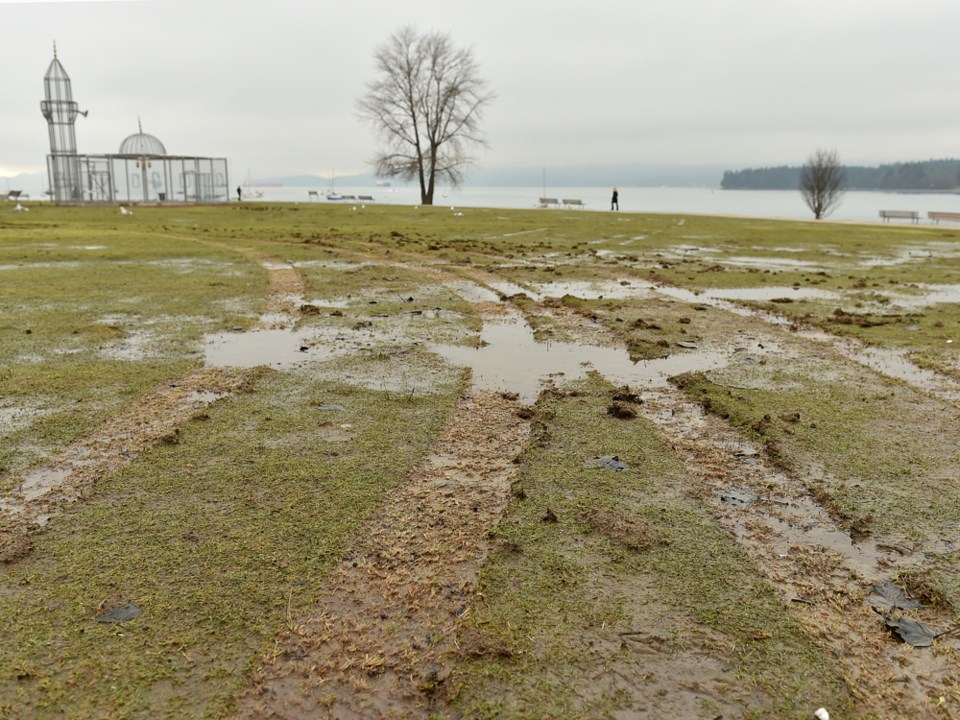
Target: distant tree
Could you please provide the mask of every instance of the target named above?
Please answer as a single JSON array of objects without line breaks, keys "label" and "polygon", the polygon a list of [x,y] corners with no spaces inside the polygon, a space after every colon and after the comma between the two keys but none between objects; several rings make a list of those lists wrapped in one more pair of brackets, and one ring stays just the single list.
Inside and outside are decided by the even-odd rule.
[{"label": "distant tree", "polygon": [[469,154],[470,147],[486,145],[479,128],[483,112],[494,97],[487,90],[471,50],[455,48],[449,36],[437,32],[422,34],[409,25],[397,31],[374,52],[378,78],[368,84],[366,94],[357,101],[360,116],[372,124],[386,142],[388,150],[379,153],[374,159],[375,171],[380,177],[398,177],[419,182],[422,204],[432,205],[437,181],[445,178],[455,187],[462,182],[464,171],[476,161]]},{"label": "distant tree", "polygon": [[836,150],[817,149],[808,159],[807,163],[800,170],[800,190],[805,202],[818,220],[830,214],[839,203],[845,188],[845,174]]}]

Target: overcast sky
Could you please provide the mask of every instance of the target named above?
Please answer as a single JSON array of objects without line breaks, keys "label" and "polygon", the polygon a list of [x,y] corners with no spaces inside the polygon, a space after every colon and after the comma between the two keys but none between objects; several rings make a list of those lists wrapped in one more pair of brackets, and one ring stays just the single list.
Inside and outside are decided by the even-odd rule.
[{"label": "overcast sky", "polygon": [[56,40],[59,58],[72,80],[74,98],[90,116],[77,120],[78,151],[91,154],[116,152],[123,138],[137,131],[137,119],[174,154],[227,157],[235,179],[305,173],[340,176],[367,171],[378,140],[372,130],[358,120],[354,102],[374,76],[373,49],[404,24],[448,33],[457,45],[471,48],[496,98],[482,122],[490,145],[479,155],[483,167],[557,167],[584,164],[719,164],[733,168],[801,163],[817,147],[835,148],[845,163],[861,164],[960,156],[960,100],[957,53],[960,4],[957,0],[339,0],[118,0],[111,2],[0,2],[0,176],[42,171],[49,148],[46,123],[40,112],[44,78]]}]

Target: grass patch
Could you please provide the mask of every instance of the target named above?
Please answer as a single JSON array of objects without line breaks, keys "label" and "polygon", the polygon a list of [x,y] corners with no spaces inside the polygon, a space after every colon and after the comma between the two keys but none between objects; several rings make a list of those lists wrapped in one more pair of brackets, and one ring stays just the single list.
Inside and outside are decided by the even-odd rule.
[{"label": "grass patch", "polygon": [[[33,554],[5,569],[0,589],[0,668],[0,710],[13,717],[40,717],[55,713],[73,717],[147,718],[220,715],[276,635],[315,600],[322,589],[324,572],[338,559],[347,541],[387,493],[419,462],[453,402],[457,384],[433,395],[417,396],[379,392],[308,379],[297,373],[267,375],[251,394],[219,402],[181,430],[178,444],[159,446],[119,474],[104,480],[86,502],[73,507],[49,529],[35,534]],[[104,607],[130,601],[143,611],[141,618],[119,625],[94,622]],[[316,406],[326,403],[342,405],[345,411],[321,412]]]},{"label": "grass patch", "polygon": [[[481,576],[480,601],[470,616],[464,642],[469,659],[455,675],[456,709],[470,717],[614,717],[619,710],[683,707],[681,701],[657,696],[658,678],[681,669],[673,660],[683,649],[702,656],[703,668],[716,668],[721,697],[714,701],[704,693],[690,706],[701,715],[734,708],[746,717],[806,717],[813,702],[848,709],[849,701],[829,659],[817,650],[729,536],[715,525],[694,499],[678,461],[645,422],[612,419],[606,410],[614,389],[595,379],[568,393],[554,394],[538,403],[539,439],[522,457],[516,501],[495,535],[499,547]],[[630,468],[622,473],[590,467],[585,463],[591,456],[617,454]],[[663,653],[637,652],[633,637],[650,646],[659,641]],[[721,660],[719,647],[730,653]]]}]

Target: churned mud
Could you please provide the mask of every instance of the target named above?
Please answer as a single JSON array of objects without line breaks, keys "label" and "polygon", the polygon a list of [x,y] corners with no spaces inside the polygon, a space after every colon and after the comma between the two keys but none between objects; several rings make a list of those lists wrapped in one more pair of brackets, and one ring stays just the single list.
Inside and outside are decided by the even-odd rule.
[{"label": "churned mud", "polygon": [[[935,651],[924,652],[892,640],[868,599],[874,587],[893,580],[895,570],[912,564],[897,547],[866,536],[855,541],[813,497],[802,481],[779,470],[762,451],[715,416],[710,416],[674,388],[661,388],[645,394],[641,412],[664,433],[692,476],[698,479],[699,491],[720,522],[737,538],[766,578],[776,587],[784,602],[793,604],[809,635],[825,646],[844,669],[849,688],[864,708],[874,707],[881,717],[895,707],[897,717],[927,717],[931,712],[929,697],[948,696],[959,689],[955,669],[960,658],[960,645],[955,638],[944,638]],[[934,611],[925,620],[947,628],[952,620],[948,613]]]},{"label": "churned mud", "polygon": [[477,575],[489,548],[487,538],[507,504],[515,459],[529,434],[529,422],[518,417],[519,403],[510,396],[493,392],[473,392],[460,400],[426,461],[408,482],[395,492],[360,533],[349,553],[324,581],[327,590],[324,598],[308,616],[289,618],[289,627],[241,700],[239,718],[313,718],[426,717],[435,699],[440,697],[457,652],[457,630],[462,619],[470,612]]},{"label": "churned mud", "polygon": [[[97,480],[124,467],[143,451],[159,443],[177,443],[179,427],[211,402],[242,390],[250,383],[252,366],[237,363],[239,367],[208,367],[198,368],[155,389],[103,424],[88,436],[61,450],[56,458],[29,469],[12,483],[12,490],[0,497],[0,563],[13,561],[30,552],[29,529],[44,525],[65,506],[79,499],[96,484]],[[269,290],[259,327],[289,327],[296,321],[298,300],[303,295],[303,281],[298,271],[290,265],[259,254],[252,254],[252,258],[269,271]]]}]

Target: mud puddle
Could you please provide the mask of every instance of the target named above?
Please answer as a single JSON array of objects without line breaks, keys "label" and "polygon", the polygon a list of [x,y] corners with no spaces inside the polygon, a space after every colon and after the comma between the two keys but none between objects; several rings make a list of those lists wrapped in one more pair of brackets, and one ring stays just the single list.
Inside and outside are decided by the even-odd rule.
[{"label": "mud puddle", "polygon": [[948,695],[955,684],[947,657],[956,657],[958,642],[954,639],[940,639],[937,651],[919,651],[894,639],[865,599],[872,587],[894,578],[898,571],[923,560],[905,554],[893,544],[882,544],[871,538],[855,541],[810,495],[803,483],[776,470],[761,452],[720,419],[709,415],[675,388],[659,388],[644,394],[640,412],[667,436],[692,475],[697,478],[715,516],[731,532],[784,600],[797,609],[797,616],[812,637],[830,650],[867,706],[877,701],[883,708],[900,708],[900,717],[931,717],[929,698]]},{"label": "mud puddle", "polygon": [[888,349],[865,346],[853,339],[840,337],[814,327],[798,326],[794,319],[768,311],[745,307],[731,300],[712,295],[710,291],[699,293],[672,286],[657,285],[655,290],[664,296],[687,303],[706,305],[742,316],[761,320],[771,325],[788,330],[795,336],[829,346],[855,362],[870,368],[883,375],[903,381],[914,387],[946,400],[954,402],[960,400],[960,383],[947,376],[919,367],[911,361],[905,352],[895,349]]},{"label": "mud puddle", "polygon": [[689,351],[658,360],[632,361],[625,349],[564,342],[539,343],[535,340],[532,330],[519,313],[510,310],[498,318],[486,318],[480,336],[481,348],[432,344],[428,348],[454,364],[472,369],[474,388],[515,392],[526,402],[533,402],[546,384],[561,380],[570,380],[585,376],[589,371],[596,371],[613,383],[642,387],[658,387],[666,385],[668,376],[690,371],[705,371],[722,367],[729,362],[730,355],[711,351]]},{"label": "mud puddle", "polygon": [[[4,547],[5,536],[22,537],[28,528],[42,526],[65,505],[78,500],[102,477],[127,465],[142,451],[160,442],[176,442],[177,429],[195,413],[216,400],[234,393],[247,382],[248,374],[243,369],[253,365],[236,365],[230,368],[198,368],[153,390],[104,423],[88,436],[61,450],[58,457],[31,469],[13,480],[12,490],[0,495],[0,550]],[[303,293],[303,283],[299,273],[289,264],[250,251],[247,256],[268,268],[270,283],[263,318],[277,320],[286,328],[296,320],[294,299]]]},{"label": "mud puddle", "polygon": [[566,295],[586,300],[599,299],[628,299],[640,297],[651,297],[655,292],[654,287],[648,283],[629,281],[566,281],[562,282],[538,283],[534,286],[537,293],[542,297],[561,298]]},{"label": "mud puddle", "polygon": [[295,331],[282,328],[253,330],[243,333],[224,332],[208,336],[204,341],[203,352],[206,365],[210,367],[227,367],[250,368],[261,366],[284,370],[300,367],[307,363],[331,358],[338,354],[334,349],[317,345],[318,340],[315,330]]},{"label": "mud puddle", "polygon": [[920,310],[933,305],[960,302],[960,285],[954,284],[931,284],[929,285],[916,285],[919,293],[915,295],[909,295],[902,293],[894,293],[890,295],[892,305],[909,310]]},{"label": "mud puddle", "polygon": [[62,450],[58,459],[29,470],[16,479],[12,491],[0,496],[0,527],[12,522],[19,526],[42,526],[65,504],[75,501],[100,477],[127,464],[142,450],[161,441],[176,441],[176,428],[196,412],[217,399],[233,393],[245,381],[245,374],[238,372],[201,369],[142,397],[138,402],[108,421],[90,436]]}]

